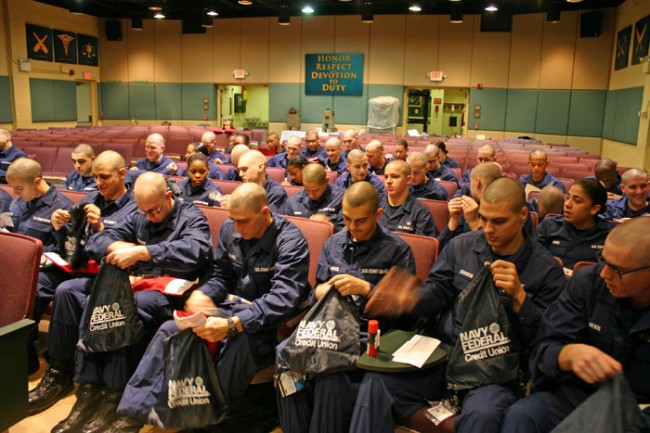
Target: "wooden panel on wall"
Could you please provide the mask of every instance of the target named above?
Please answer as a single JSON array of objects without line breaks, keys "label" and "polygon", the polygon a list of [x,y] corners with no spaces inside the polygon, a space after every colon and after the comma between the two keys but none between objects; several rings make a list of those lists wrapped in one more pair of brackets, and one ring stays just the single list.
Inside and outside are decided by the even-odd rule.
[{"label": "wooden panel on wall", "polygon": [[578,31],[578,15],[574,12],[565,12],[561,14],[561,21],[557,23],[544,22],[541,62],[541,73],[539,85],[539,89],[570,89],[572,82],[575,47],[576,32]]},{"label": "wooden panel on wall", "polygon": [[277,25],[277,18],[251,18],[242,21],[241,46],[241,67],[249,71],[250,75],[246,77],[245,82],[254,83],[267,83],[269,79],[269,57],[271,53],[269,51],[269,25]]},{"label": "wooden panel on wall", "polygon": [[[104,36],[100,38],[99,43],[101,73],[103,81],[120,81],[129,82],[129,58],[128,43],[129,39],[138,37],[139,31],[132,31],[130,30],[124,33],[122,41],[107,41]],[[149,28],[152,32],[153,26],[152,20],[144,20],[144,27]]]},{"label": "wooden panel on wall", "polygon": [[302,19],[297,17],[291,17],[291,24],[288,26],[272,25],[269,30],[270,32],[269,39],[270,43],[269,50],[272,54],[269,63],[269,81],[272,83],[297,83],[303,80],[300,66],[304,61],[301,46],[301,23]]},{"label": "wooden panel on wall", "polygon": [[614,44],[614,27],[615,15],[603,13],[602,16],[602,33],[599,37],[582,38],[578,37],[576,41],[576,46],[574,64],[574,71],[572,89],[599,90],[607,90],[609,79],[609,66],[611,62],[611,51]]},{"label": "wooden panel on wall", "polygon": [[406,30],[404,52],[404,85],[409,86],[430,86],[438,83],[433,83],[426,77],[426,73],[438,69],[439,23],[441,17],[436,15],[411,15],[406,17]]},{"label": "wooden panel on wall", "polygon": [[182,64],[181,68],[182,82],[186,83],[201,82],[213,82],[213,72],[212,68],[216,66],[213,62],[213,51],[212,47],[213,41],[213,28],[208,28],[205,34],[181,34],[181,60]]},{"label": "wooden panel on wall", "polygon": [[402,84],[404,75],[404,55],[405,33],[406,20],[405,16],[389,15],[375,15],[374,22],[371,27],[371,34],[368,65],[369,63],[369,71],[367,79],[367,84]]},{"label": "wooden panel on wall", "polygon": [[[182,80],[181,41],[182,22],[179,20],[155,20],[154,72],[155,82],[172,83],[177,83]],[[130,35],[137,37],[137,32],[129,31]],[[192,63],[192,65],[200,65],[201,61]]]},{"label": "wooden panel on wall", "polygon": [[475,20],[473,35],[471,69],[470,83],[481,83],[487,87],[508,87],[509,77],[511,34],[510,32],[480,32],[480,20]]},{"label": "wooden panel on wall", "polygon": [[9,65],[6,61],[10,58],[7,54],[7,49],[8,45],[6,39],[7,33],[4,26],[4,7],[0,6],[0,23],[3,23],[3,29],[0,33],[0,76],[8,76],[10,69]]},{"label": "wooden panel on wall", "polygon": [[545,18],[545,14],[526,14],[513,17],[511,53],[509,68],[509,85],[512,88],[523,89],[538,89],[540,78],[541,52],[543,25]]},{"label": "wooden panel on wall", "polygon": [[[155,53],[155,26],[153,20],[144,20],[144,27],[142,31],[134,32],[129,31],[129,36],[127,40],[128,50],[128,82],[143,81],[151,82],[155,81],[154,67]],[[110,49],[110,44],[120,44],[124,42],[119,41],[117,42],[106,42]]]},{"label": "wooden panel on wall", "polygon": [[235,82],[232,73],[234,69],[242,67],[241,62],[241,41],[240,30],[243,25],[241,19],[228,19],[226,20],[215,20],[215,27],[212,29],[208,29],[208,33],[212,32],[213,36],[209,48],[203,45],[203,49],[209,49],[208,55],[212,55],[213,72],[209,80],[196,80],[198,81],[220,83],[218,84]]},{"label": "wooden panel on wall", "polygon": [[[633,48],[633,44],[630,44],[630,56],[628,62],[628,67],[618,70],[614,70],[614,64],[616,43],[614,39],[610,53],[611,56],[609,89],[612,90],[640,86],[644,86],[643,62],[632,66],[631,61]],[[632,26],[632,31],[634,31],[634,24],[639,20],[650,14],[650,1],[645,1],[627,0],[616,9],[616,21],[613,39],[619,31],[630,25]]]},{"label": "wooden panel on wall", "polygon": [[443,71],[447,76],[444,82],[444,86],[472,87],[477,83],[470,82],[470,77],[472,53],[472,37],[473,29],[476,28],[475,22],[480,22],[480,16],[469,15],[465,15],[463,24],[455,24],[451,23],[447,20],[440,20],[439,59],[439,70]]}]

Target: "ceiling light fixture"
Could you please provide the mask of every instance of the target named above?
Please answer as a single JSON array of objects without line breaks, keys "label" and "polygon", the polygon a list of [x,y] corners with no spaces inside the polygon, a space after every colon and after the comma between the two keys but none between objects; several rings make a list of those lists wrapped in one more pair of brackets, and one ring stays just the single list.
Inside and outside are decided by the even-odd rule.
[{"label": "ceiling light fixture", "polygon": [[558,23],[560,20],[561,9],[558,1],[553,1],[548,4],[548,6],[546,20],[548,22],[554,23]]},{"label": "ceiling light fixture", "polygon": [[462,23],[463,21],[463,13],[462,2],[458,1],[454,1],[451,5],[450,16],[450,22],[455,24]]},{"label": "ceiling light fixture", "polygon": [[249,0],[238,0],[238,4],[248,6],[253,4],[253,1]]},{"label": "ceiling light fixture", "polygon": [[569,3],[579,3],[583,1],[584,0],[565,0]]},{"label": "ceiling light fixture", "polygon": [[213,21],[213,17],[207,14],[202,14],[201,25],[204,28],[210,28],[214,27]]},{"label": "ceiling light fixture", "polygon": [[156,19],[164,19],[165,17],[164,13],[161,11],[157,12],[156,12],[153,17]]},{"label": "ceiling light fixture", "polygon": [[421,12],[422,8],[418,5],[416,4],[409,6],[409,10],[413,12]]},{"label": "ceiling light fixture", "polygon": [[306,14],[311,14],[315,12],[315,11],[310,5],[306,5],[302,8],[302,12]]},{"label": "ceiling light fixture", "polygon": [[207,12],[207,15],[212,16],[216,16],[220,15],[214,10],[212,9]]},{"label": "ceiling light fixture", "polygon": [[367,23],[369,24],[374,22],[373,5],[369,2],[365,2],[361,7],[361,22],[363,23]]},{"label": "ceiling light fixture", "polygon": [[139,31],[143,30],[143,18],[140,16],[135,16],[131,18],[131,29],[135,31]]},{"label": "ceiling light fixture", "polygon": [[290,25],[290,13],[289,8],[285,5],[283,5],[280,9],[278,17],[278,21],[279,25],[286,26]]},{"label": "ceiling light fixture", "polygon": [[161,11],[163,8],[163,4],[164,2],[160,0],[154,0],[150,6],[148,6],[148,9],[152,11]]},{"label": "ceiling light fixture", "polygon": [[486,11],[493,12],[498,11],[498,7],[494,4],[489,4],[485,9]]},{"label": "ceiling light fixture", "polygon": [[79,15],[83,14],[83,6],[80,2],[79,0],[75,0],[70,3],[69,9],[69,13],[75,15]]}]

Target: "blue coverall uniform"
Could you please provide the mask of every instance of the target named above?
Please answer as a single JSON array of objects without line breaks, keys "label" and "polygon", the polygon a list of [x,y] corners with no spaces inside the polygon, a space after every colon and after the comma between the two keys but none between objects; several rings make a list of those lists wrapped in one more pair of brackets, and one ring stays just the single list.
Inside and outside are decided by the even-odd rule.
[{"label": "blue coverall uniform", "polygon": [[[100,209],[102,222],[104,225],[105,229],[114,227],[118,222],[125,218],[128,214],[136,211],[137,207],[133,198],[133,194],[131,190],[127,190],[126,193],[116,200],[111,202],[106,201],[100,193],[96,191],[90,193],[79,202],[81,206],[88,204],[94,204]],[[40,307],[52,301],[57,286],[67,280],[72,279],[72,275],[57,267],[49,269],[40,270],[37,285],[35,311],[39,311]],[[51,227],[54,236],[59,244],[65,243],[69,228],[69,224],[56,231]]]},{"label": "blue coverall uniform", "polygon": [[[211,163],[209,163],[209,167],[208,178],[211,179],[221,180],[224,179],[224,174],[222,170],[217,166]],[[185,168],[182,173],[182,176],[187,177],[188,175],[188,168]]]},{"label": "blue coverall uniform", "polygon": [[449,168],[460,168],[458,163],[455,160],[448,156],[447,155],[445,159],[441,161],[441,164]]},{"label": "blue coverall uniform", "polygon": [[341,153],[339,161],[335,163],[330,161],[328,158],[325,162],[325,166],[329,168],[329,170],[334,171],[336,171],[338,176],[340,176],[345,172],[347,171],[347,160]]},{"label": "blue coverall uniform", "polygon": [[263,186],[266,192],[269,204],[269,207],[273,213],[283,215],[281,214],[285,214],[285,207],[288,196],[286,190],[277,182],[268,178]]},{"label": "blue coverall uniform", "polygon": [[553,176],[547,173],[545,173],[543,178],[539,182],[534,181],[531,174],[527,174],[522,176],[517,181],[525,188],[527,184],[529,184],[538,188],[541,189],[549,185],[553,185],[561,190],[565,193],[567,192],[565,187],[563,183]]},{"label": "blue coverall uniform", "polygon": [[[380,202],[384,198],[386,194],[385,187],[380,179],[375,175],[369,172],[364,180],[372,184],[375,188],[379,194]],[[345,172],[340,176],[336,180],[335,185],[343,189],[349,188],[353,183],[349,172]]]},{"label": "blue coverall uniform", "polygon": [[189,179],[185,179],[179,183],[179,187],[181,190],[183,200],[198,205],[220,207],[221,198],[222,192],[219,186],[207,179],[203,184],[197,187],[193,187]]},{"label": "blue coverall uniform", "polygon": [[327,160],[327,156],[326,149],[319,145],[318,149],[314,152],[310,151],[307,146],[303,147],[300,151],[300,155],[302,155],[310,161],[317,159],[319,162],[323,163]]},{"label": "blue coverall uniform", "polygon": [[220,160],[222,164],[226,164],[230,162],[230,158],[221,152],[217,150],[214,150],[208,157],[210,163],[212,164],[216,164],[215,160],[218,159]]},{"label": "blue coverall uniform", "polygon": [[[580,270],[573,275],[567,288],[545,313],[539,327],[537,343],[530,359],[530,368],[536,392],[514,404],[506,412],[502,433],[540,433],[549,432],[597,389],[597,385],[589,385],[573,373],[560,370],[558,363],[559,353],[565,345],[579,343],[594,346],[620,362],[623,367],[623,372],[639,404],[650,404],[650,380],[648,380],[650,344],[650,310],[632,310],[627,299],[614,299],[600,275],[603,266],[595,265]],[[650,410],[646,409],[644,414],[649,418]]]},{"label": "blue coverall uniform", "polygon": [[566,222],[564,216],[560,215],[551,215],[542,220],[536,230],[536,238],[553,256],[561,258],[565,268],[572,269],[577,262],[582,261],[586,261],[597,262],[597,252],[603,249],[606,237],[615,225],[596,217],[596,226],[585,230],[577,230],[573,224]]},{"label": "blue coverall uniform", "polygon": [[409,194],[406,201],[401,206],[390,206],[387,199],[383,201],[381,206],[384,210],[378,222],[390,231],[407,233],[435,237],[436,233],[434,221],[433,217],[430,211],[411,194]]},{"label": "blue coverall uniform", "polygon": [[628,204],[628,198],[625,196],[615,200],[609,200],[607,203],[607,211],[602,215],[602,219],[609,220],[625,218],[634,218],[646,214],[650,214],[650,203],[644,208],[637,211],[633,211]]},{"label": "blue coverall uniform", "polygon": [[[500,288],[500,298],[505,307],[515,333],[524,348],[523,353],[527,353],[526,346],[532,347],[538,323],[547,306],[563,291],[566,282],[561,266],[541,245],[529,237],[514,255],[501,257],[495,254],[487,242],[481,229],[455,237],[443,251],[433,266],[424,287],[424,295],[413,314],[432,318],[441,315],[435,337],[441,340],[443,349],[448,350],[457,337],[458,328],[454,328],[453,307],[457,297],[486,263],[501,259],[514,263],[527,296],[518,313],[509,308],[510,300]],[[425,405],[427,400],[441,399],[440,391],[446,387],[436,382],[445,376],[438,371],[429,374],[425,371],[418,375],[406,376],[375,373],[367,373],[360,389],[350,430],[359,433],[371,432],[375,433],[394,432],[393,414],[399,419],[410,415]],[[455,432],[499,433],[503,412],[516,400],[515,386],[501,385],[488,385],[468,391],[462,402],[462,410],[455,420]],[[523,359],[521,367],[525,369],[527,365]]]},{"label": "blue coverall uniform", "polygon": [[[306,240],[296,226],[281,216],[273,215],[273,221],[260,240],[245,241],[234,229],[234,223],[228,219],[222,226],[215,252],[212,276],[198,289],[211,298],[221,311],[229,315],[237,315],[245,331],[232,338],[228,338],[217,360],[217,372],[226,400],[232,402],[242,396],[256,371],[266,363],[271,364],[276,343],[276,326],[293,314],[300,303],[307,298],[309,289],[307,281],[310,254]],[[163,340],[179,331],[174,321],[167,321],[158,331],[133,376],[127,385],[117,413],[156,423],[156,416],[150,417],[151,410],[158,400],[164,383],[164,361]],[[253,301],[250,305],[226,301],[228,293]]]},{"label": "blue coverall uniform", "polygon": [[282,154],[277,154],[267,161],[267,167],[277,167],[285,169],[285,174],[288,174],[287,169],[288,162],[288,158],[286,153],[280,153]]},{"label": "blue coverall uniform", "polygon": [[333,185],[326,184],[326,190],[318,201],[313,201],[306,192],[302,190],[295,194],[287,200],[285,211],[285,215],[304,218],[308,218],[315,214],[321,214],[326,215],[335,227],[336,231],[341,230],[344,225],[341,212],[342,206],[342,201],[345,191]]},{"label": "blue coverall uniform", "polygon": [[225,174],[223,179],[226,180],[238,181],[241,182],[242,180],[240,176],[236,167],[230,167],[226,173]]},{"label": "blue coverall uniform", "polygon": [[0,213],[8,212],[9,210],[10,205],[13,199],[10,194],[9,194],[5,191],[1,189],[0,190]]},{"label": "blue coverall uniform", "polygon": [[97,191],[97,186],[93,175],[86,177],[84,177],[75,170],[69,173],[63,183],[63,187],[68,190],[87,192]]},{"label": "blue coverall uniform", "polygon": [[14,225],[13,232],[33,237],[41,240],[43,244],[43,252],[53,252],[62,253],[64,249],[64,244],[61,240],[56,238],[53,233],[50,219],[55,210],[67,208],[72,205],[72,201],[60,193],[54,186],[50,185],[48,191],[42,196],[28,202],[17,196],[10,205],[11,217]]},{"label": "blue coverall uniform", "polygon": [[[208,268],[211,252],[211,238],[208,223],[202,212],[192,204],[176,200],[168,217],[160,223],[152,223],[140,212],[133,212],[114,228],[92,235],[86,247],[87,254],[96,259],[101,259],[106,253],[107,248],[115,241],[123,241],[146,246],[151,256],[150,262],[138,262],[131,269],[132,275],[153,276],[161,276],[166,275],[189,280],[193,280],[202,276]],[[144,348],[139,345],[134,345],[117,351],[95,354],[77,351],[76,374],[76,381],[82,383],[102,383],[115,390],[123,389],[137,366]],[[185,297],[168,296],[156,290],[149,290],[136,293],[135,298],[139,315],[143,322],[145,335],[141,345],[146,345],[150,337],[161,324],[172,318],[173,309],[183,308]]]},{"label": "blue coverall uniform", "polygon": [[409,185],[410,193],[417,198],[421,198],[438,200],[447,201],[449,200],[448,194],[444,187],[437,182],[433,177],[429,176],[426,178],[428,179],[426,183],[417,186],[413,185]]},{"label": "blue coverall uniform", "polygon": [[6,172],[10,164],[15,160],[22,157],[27,158],[27,154],[15,146],[13,145],[6,150],[4,152],[0,151],[0,183],[7,183],[6,178]]},{"label": "blue coverall uniform", "polygon": [[444,165],[440,165],[440,166],[437,170],[429,171],[428,175],[435,179],[454,182],[458,185],[458,180],[456,176],[451,169]]},{"label": "blue coverall uniform", "polygon": [[173,162],[170,158],[163,154],[161,159],[157,162],[154,163],[147,159],[146,157],[142,158],[135,163],[135,167],[136,167],[140,170],[154,172],[159,173],[165,175],[172,175],[173,173],[169,170],[167,168],[168,165]]},{"label": "blue coverall uniform", "polygon": [[[286,433],[310,432],[317,433],[338,433],[347,431],[351,417],[359,382],[360,371],[341,373],[323,374],[314,379],[312,388],[285,397],[277,396],[282,431]],[[415,274],[414,258],[409,246],[395,235],[378,225],[371,239],[363,242],[354,242],[348,231],[341,231],[335,234],[326,242],[320,255],[317,276],[318,285],[328,281],[335,275],[348,274],[369,282],[372,286],[376,285],[392,266],[398,266]],[[367,337],[367,317],[363,312],[368,298],[356,296],[354,300],[360,312],[360,326],[362,343]],[[380,327],[384,332],[394,327],[405,327],[399,320],[380,319]],[[277,351],[282,347],[282,342]]]}]

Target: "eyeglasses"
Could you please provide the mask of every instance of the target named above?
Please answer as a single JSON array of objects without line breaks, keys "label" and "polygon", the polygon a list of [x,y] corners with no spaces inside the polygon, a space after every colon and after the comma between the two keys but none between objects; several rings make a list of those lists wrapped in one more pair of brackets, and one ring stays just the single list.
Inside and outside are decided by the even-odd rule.
[{"label": "eyeglasses", "polygon": [[154,209],[145,211],[141,209],[138,209],[138,212],[143,215],[147,216],[148,215],[154,217],[160,214],[163,206],[167,200],[167,196],[165,198],[157,209]]},{"label": "eyeglasses", "polygon": [[650,269],[650,265],[648,265],[631,270],[623,271],[618,267],[610,264],[606,261],[602,255],[602,250],[598,250],[596,256],[597,254],[597,259],[599,263],[608,266],[621,280],[624,275],[636,272],[647,269]]},{"label": "eyeglasses", "polygon": [[312,139],[314,140],[306,140],[307,143],[312,143],[320,141],[317,139]]}]

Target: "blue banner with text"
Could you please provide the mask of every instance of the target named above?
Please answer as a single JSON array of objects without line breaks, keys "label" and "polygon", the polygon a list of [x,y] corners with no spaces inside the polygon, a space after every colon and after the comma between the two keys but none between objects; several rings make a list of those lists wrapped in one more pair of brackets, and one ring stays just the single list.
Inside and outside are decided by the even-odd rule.
[{"label": "blue banner with text", "polygon": [[363,82],[364,54],[360,53],[324,54],[306,54],[305,63],[305,95],[331,95],[362,96],[363,90]]}]

